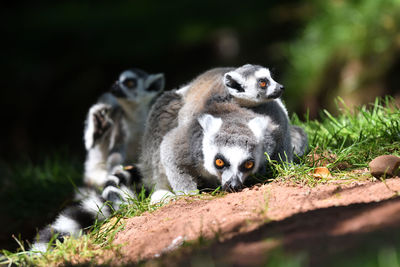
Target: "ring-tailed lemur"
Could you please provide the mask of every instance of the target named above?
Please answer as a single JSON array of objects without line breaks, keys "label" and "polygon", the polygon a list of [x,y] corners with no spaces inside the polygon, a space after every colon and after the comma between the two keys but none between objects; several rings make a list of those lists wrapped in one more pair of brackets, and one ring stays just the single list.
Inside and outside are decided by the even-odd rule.
[{"label": "ring-tailed lemur", "polygon": [[[224,74],[223,81],[230,94],[240,106],[249,108],[257,113],[270,115],[274,112],[281,113],[278,109],[280,108],[282,112],[286,115],[289,124],[289,119],[287,110],[280,98],[284,90],[284,86],[278,83],[272,78],[270,70],[267,68],[257,65],[246,64],[234,70],[232,70]],[[301,157],[306,153],[308,146],[308,138],[306,133],[300,126],[289,125],[291,141],[293,148],[293,154],[297,157]]]},{"label": "ring-tailed lemur", "polygon": [[142,70],[138,69],[131,69],[125,71],[120,74],[119,78],[113,85],[110,92],[102,95],[99,99],[97,103],[90,108],[85,122],[84,141],[87,152],[85,164],[84,182],[88,185],[103,186],[107,179],[107,175],[111,173],[115,167],[125,163],[130,164],[137,161],[139,155],[141,138],[143,134],[145,121],[150,107],[155,98],[164,88],[164,74],[148,74]]},{"label": "ring-tailed lemur", "polygon": [[199,188],[210,187],[216,188],[220,184],[224,190],[233,191],[239,189],[247,177],[258,170],[264,159],[264,151],[271,154],[275,149],[276,140],[275,131],[277,127],[268,117],[256,114],[250,110],[242,108],[230,101],[216,97],[210,98],[204,106],[202,112],[194,116],[192,120],[182,123],[178,122],[177,116],[182,103],[179,95],[174,92],[165,92],[156,102],[150,112],[146,127],[143,145],[149,153],[143,153],[139,165],[144,185],[148,188],[155,188],[151,199],[153,203],[160,201],[166,194],[180,194],[193,192]]},{"label": "ring-tailed lemur", "polygon": [[47,226],[39,232],[31,250],[43,251],[47,249],[48,243],[54,235],[58,233],[58,239],[62,240],[64,236],[69,235],[75,236],[98,220],[102,220],[110,216],[112,210],[117,210],[121,204],[126,204],[130,198],[135,198],[135,194],[129,187],[139,175],[135,167],[128,171],[122,168],[120,164],[133,162],[137,160],[146,117],[151,104],[164,87],[164,74],[149,74],[139,69],[130,69],[121,73],[118,80],[113,84],[110,92],[102,95],[97,103],[90,108],[85,123],[84,139],[87,152],[84,181],[89,185],[96,185],[104,189],[100,191],[97,187],[80,188],[75,197],[77,203],[66,208],[56,219],[53,223]]},{"label": "ring-tailed lemur", "polygon": [[[281,127],[285,137],[282,143],[282,147],[280,156],[282,160],[285,153],[287,158],[291,162],[293,152],[298,158],[304,155],[308,146],[308,140],[305,132],[301,127],[289,125],[289,119],[287,110],[280,98],[284,90],[283,86],[275,81],[271,76],[269,69],[258,65],[247,64],[237,68],[216,68],[203,73],[188,85],[178,90],[177,93],[183,97],[183,107],[179,114],[180,122],[190,119],[195,114],[199,112],[206,101],[214,94],[227,94],[233,98],[241,107],[245,107],[250,109],[257,113],[270,116],[275,123]],[[289,147],[293,147],[292,151]]]}]

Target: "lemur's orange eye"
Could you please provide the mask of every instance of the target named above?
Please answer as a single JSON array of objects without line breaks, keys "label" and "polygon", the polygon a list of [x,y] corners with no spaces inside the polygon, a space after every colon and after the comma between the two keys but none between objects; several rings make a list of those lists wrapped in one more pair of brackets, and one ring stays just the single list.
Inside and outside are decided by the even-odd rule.
[{"label": "lemur's orange eye", "polygon": [[132,88],[134,86],[134,82],[132,81],[127,81],[126,86],[130,88]]},{"label": "lemur's orange eye", "polygon": [[127,79],[123,81],[124,86],[129,87],[127,88],[132,88],[136,87],[137,83],[137,80],[133,78],[127,78]]},{"label": "lemur's orange eye", "polygon": [[252,161],[247,161],[246,163],[245,161],[244,167],[247,169],[252,169],[254,165],[254,162]]},{"label": "lemur's orange eye", "polygon": [[225,164],[223,160],[219,158],[218,157],[215,161],[216,168],[217,167],[221,168],[224,167]]},{"label": "lemur's orange eye", "polygon": [[267,86],[267,82],[265,81],[259,81],[259,85],[261,88],[265,88]]}]

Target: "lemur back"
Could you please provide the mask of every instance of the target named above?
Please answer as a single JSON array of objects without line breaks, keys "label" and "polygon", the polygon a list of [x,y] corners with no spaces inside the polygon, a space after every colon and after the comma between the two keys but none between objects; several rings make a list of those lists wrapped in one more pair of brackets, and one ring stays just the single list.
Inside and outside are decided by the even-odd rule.
[{"label": "lemur back", "polygon": [[181,109],[179,112],[179,122],[184,123],[190,120],[204,109],[207,102],[210,99],[215,95],[219,95],[219,97],[228,97],[228,93],[223,83],[221,78],[223,74],[232,69],[233,68],[216,68],[208,71],[200,75],[196,78],[188,85],[176,91],[177,94],[182,96],[182,102],[183,104]]},{"label": "lemur back", "polygon": [[137,161],[141,146],[141,139],[143,135],[145,121],[147,117],[150,106],[156,97],[164,89],[164,78],[163,74],[149,74],[139,69],[130,69],[121,73],[118,80],[114,83],[110,91],[100,96],[98,102],[90,108],[85,123],[84,140],[87,153],[85,164],[85,171],[84,180],[86,184],[100,186],[104,185],[107,175],[111,173],[113,169],[121,164],[130,164]]}]

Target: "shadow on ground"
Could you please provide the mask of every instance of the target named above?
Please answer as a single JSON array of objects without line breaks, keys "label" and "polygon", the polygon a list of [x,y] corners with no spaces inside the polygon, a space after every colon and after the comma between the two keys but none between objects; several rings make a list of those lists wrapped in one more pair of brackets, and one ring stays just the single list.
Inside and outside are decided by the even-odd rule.
[{"label": "shadow on ground", "polygon": [[157,265],[196,266],[207,263],[219,266],[258,266],[278,262],[282,266],[288,264],[300,266],[387,266],[391,262],[397,263],[400,249],[400,197],[389,200],[344,206],[324,208],[294,215],[281,221],[268,222],[253,231],[235,236],[231,239],[220,242],[216,241],[211,244],[197,244],[182,248],[169,255],[165,255],[159,259],[147,262],[152,266]]}]

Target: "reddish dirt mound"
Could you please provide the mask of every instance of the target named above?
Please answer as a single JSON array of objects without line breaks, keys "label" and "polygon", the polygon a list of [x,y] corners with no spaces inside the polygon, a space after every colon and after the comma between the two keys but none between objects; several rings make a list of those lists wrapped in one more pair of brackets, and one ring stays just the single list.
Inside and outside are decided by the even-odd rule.
[{"label": "reddish dirt mound", "polygon": [[[284,243],[289,247],[305,246],[304,242],[317,239],[323,236],[342,236],[353,232],[366,231],[396,222],[400,222],[400,201],[388,202],[381,205],[373,204],[373,212],[366,212],[368,207],[362,204],[347,206],[356,203],[372,203],[396,197],[400,187],[400,179],[391,179],[384,182],[353,182],[345,184],[320,185],[312,188],[307,186],[297,186],[275,183],[254,187],[238,193],[231,193],[219,198],[193,197],[180,199],[152,213],[146,213],[141,216],[129,219],[124,230],[117,234],[114,244],[124,244],[122,251],[122,262],[136,262],[140,260],[153,258],[178,247],[185,241],[196,240],[200,237],[212,239],[218,237],[219,242],[226,241],[224,245],[218,249],[226,251],[222,254],[231,253],[236,257],[228,257],[233,263],[243,265],[262,262],[266,250],[272,244],[262,242],[266,237],[280,233],[285,233]],[[337,206],[342,206],[342,210],[338,210]],[[294,231],[299,228],[303,231]],[[318,244],[315,249],[321,248]],[[243,244],[243,238],[247,241]]]}]

